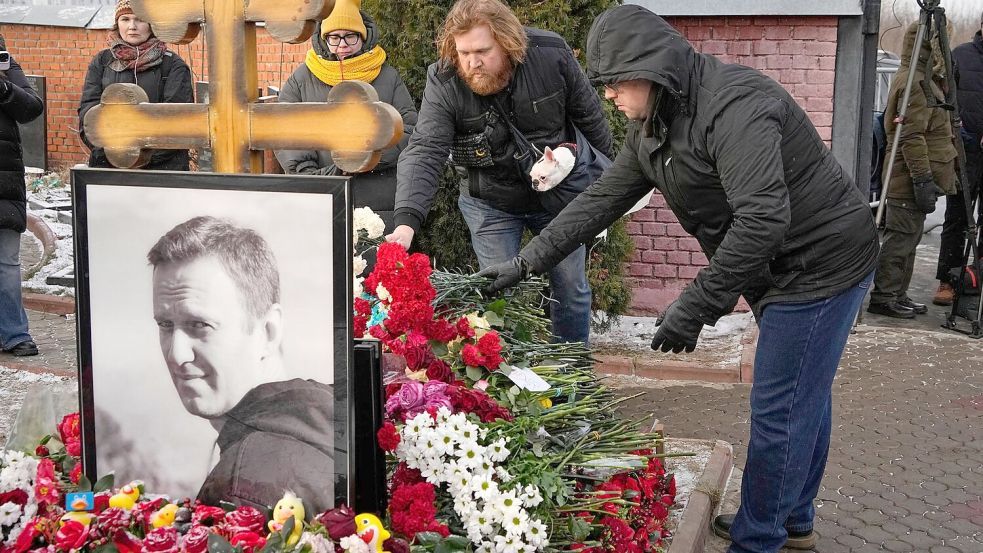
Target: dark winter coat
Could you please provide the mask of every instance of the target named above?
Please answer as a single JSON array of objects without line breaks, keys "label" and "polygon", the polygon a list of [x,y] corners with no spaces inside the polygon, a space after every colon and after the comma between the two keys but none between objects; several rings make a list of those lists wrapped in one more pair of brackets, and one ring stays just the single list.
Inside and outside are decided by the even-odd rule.
[{"label": "dark winter coat", "polygon": [[[941,193],[953,195],[956,191],[956,182],[954,160],[958,155],[953,142],[952,129],[949,113],[940,106],[944,101],[944,94],[937,83],[942,81],[944,69],[938,55],[933,56],[929,44],[923,44],[920,59],[934,58],[928,63],[935,66],[933,75],[926,77],[922,63],[916,64],[914,81],[911,89],[898,149],[890,177],[887,196],[890,201],[910,202],[914,200],[912,178],[932,176]],[[912,69],[912,53],[917,30],[917,23],[908,27],[904,40],[900,66],[892,81],[884,116],[885,131],[888,137],[894,136],[897,125],[894,121],[899,112],[908,76]],[[885,159],[885,171],[890,160]],[[926,96],[926,87],[932,97]]]},{"label": "dark winter coat", "polygon": [[[454,67],[437,62],[428,68],[426,85],[417,126],[408,146],[400,156],[397,174],[396,225],[406,224],[418,231],[432,204],[440,176],[447,161],[455,135],[469,135],[489,130],[489,139],[494,165],[488,168],[470,169],[468,178],[462,183],[462,193],[484,200],[501,210],[512,213],[529,213],[543,210],[535,191],[520,176],[513,158],[515,147],[505,121],[489,122],[492,98],[477,96],[458,75]],[[511,81],[505,90],[496,95],[519,130],[539,148],[576,140],[566,123],[571,122],[579,128],[592,145],[610,158],[612,139],[597,93],[591,86],[566,42],[555,33],[526,28],[529,44],[526,59],[516,67]]]},{"label": "dark winter coat", "polygon": [[980,139],[983,135],[983,34],[978,30],[971,41],[955,47],[952,52],[957,71],[957,95],[964,132],[971,134],[978,150]]},{"label": "dark winter coat", "polygon": [[42,101],[29,83],[20,65],[11,56],[11,66],[6,72],[6,76],[0,76],[4,83],[0,84],[0,228],[22,232],[26,229],[26,201],[25,178],[22,147],[18,123],[27,123],[42,115],[44,107]]},{"label": "dark winter coat", "polygon": [[318,514],[334,505],[334,464],[335,438],[333,396],[330,386],[310,380],[293,379],[288,381],[267,383],[253,388],[226,416],[217,440],[220,453],[218,462],[208,475],[198,494],[198,499],[208,505],[218,505],[220,501],[260,508],[272,508],[286,490],[291,490]]},{"label": "dark winter coat", "polygon": [[[101,96],[106,87],[115,83],[125,83],[138,84],[147,94],[150,103],[194,103],[193,86],[190,68],[177,54],[169,50],[165,53],[162,63],[139,73],[129,70],[118,72],[108,66],[114,59],[110,50],[106,49],[98,53],[90,62],[84,82],[80,104],[78,110],[80,135],[84,142],[92,149],[88,163],[90,167],[112,167],[107,158],[103,148],[97,148],[85,138],[83,121],[86,113],[93,107],[99,104]],[[189,156],[187,150],[171,150],[154,150],[150,162],[144,169],[172,170],[189,170]]]},{"label": "dark winter coat", "polygon": [[[370,83],[376,91],[380,101],[392,105],[402,115],[404,136],[397,145],[384,151],[379,162],[372,171],[352,176],[354,207],[370,207],[384,219],[387,231],[391,231],[396,189],[396,165],[400,152],[406,147],[417,120],[417,112],[414,102],[396,69],[388,64],[383,64],[379,75]],[[325,102],[332,87],[316,77],[305,64],[301,64],[286,81],[277,102]],[[279,150],[274,153],[286,173],[305,173],[340,174],[334,165],[329,151]],[[378,44],[378,32],[374,21],[362,11],[367,33],[362,52],[369,51]],[[319,56],[325,59],[336,59],[320,33],[315,33],[311,40],[312,47]],[[339,128],[328,132],[340,132]]]},{"label": "dark winter coat", "polygon": [[831,154],[804,112],[780,85],[752,68],[722,62],[713,56],[701,54],[661,18],[641,7],[625,5],[603,13],[593,24],[587,41],[588,75],[595,84],[646,78],[654,83],[653,93],[662,88],[663,105],[643,122],[631,122],[624,145],[609,170],[553,220],[521,253],[533,270],[543,273],[579,245],[610,225],[654,187],[659,190],[685,230],[696,237],[710,262],[679,297],[682,307],[706,324],[713,325],[718,318],[732,310],[742,293],[759,315],[764,305],[777,301],[808,301],[832,296],[854,285],[873,270],[879,245],[867,201]]}]

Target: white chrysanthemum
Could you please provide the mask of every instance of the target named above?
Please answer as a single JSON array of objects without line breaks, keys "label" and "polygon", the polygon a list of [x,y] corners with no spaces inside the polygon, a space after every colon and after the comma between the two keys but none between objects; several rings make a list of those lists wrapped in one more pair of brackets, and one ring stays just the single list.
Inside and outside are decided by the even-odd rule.
[{"label": "white chrysanthemum", "polygon": [[506,483],[511,481],[513,478],[509,472],[504,468],[500,466],[495,466],[495,473],[499,480]]},{"label": "white chrysanthemum", "polygon": [[492,462],[499,463],[507,459],[508,456],[511,452],[506,448],[507,440],[502,438],[497,440],[488,446],[488,451],[489,457]]},{"label": "white chrysanthemum", "polygon": [[500,494],[500,491],[497,482],[494,481],[491,474],[486,473],[479,476],[475,476],[472,480],[470,485],[470,489],[474,496],[486,502],[494,502]]},{"label": "white chrysanthemum", "polygon": [[541,520],[533,518],[529,522],[529,527],[526,533],[526,541],[535,548],[545,548],[548,544],[548,528]]},{"label": "white chrysanthemum", "polygon": [[542,496],[538,487],[532,485],[528,485],[523,488],[522,499],[524,506],[528,508],[533,508],[539,505],[543,500]]},{"label": "white chrysanthemum", "polygon": [[522,541],[513,535],[496,535],[494,538],[494,551],[498,553],[517,553],[521,545],[523,545]]},{"label": "white chrysanthemum", "polygon": [[21,506],[12,502],[7,502],[0,506],[0,527],[8,527],[13,525],[18,522],[22,514]]},{"label": "white chrysanthemum", "polygon": [[367,262],[361,255],[353,257],[353,272],[355,276],[361,275],[367,266]]},{"label": "white chrysanthemum", "polygon": [[353,298],[358,298],[362,295],[363,291],[363,285],[362,287],[363,278],[354,275],[353,280]]},{"label": "white chrysanthemum", "polygon": [[529,521],[529,517],[526,511],[520,509],[502,519],[502,526],[507,534],[516,536],[516,537],[521,539],[530,528]]},{"label": "white chrysanthemum", "polygon": [[456,455],[461,466],[476,469],[481,467],[486,462],[485,451],[485,447],[475,444],[468,447],[462,447],[458,449]]},{"label": "white chrysanthemum", "polygon": [[479,544],[475,550],[475,553],[494,553],[495,550],[493,542],[486,541]]},{"label": "white chrysanthemum", "polygon": [[521,501],[516,495],[514,491],[506,491],[501,493],[495,501],[491,503],[494,513],[502,520],[506,519],[514,515],[523,510]]},{"label": "white chrysanthemum", "polygon": [[377,285],[376,291],[376,295],[380,300],[385,302],[390,301],[392,297],[381,283]]},{"label": "white chrysanthemum", "polygon": [[385,225],[381,217],[375,213],[368,207],[361,207],[353,210],[353,228],[357,230],[365,230],[369,239],[375,239],[382,236],[385,229]]},{"label": "white chrysanthemum", "polygon": [[299,550],[305,545],[310,545],[310,553],[335,553],[335,545],[330,539],[322,535],[308,532],[303,532],[295,549]]},{"label": "white chrysanthemum", "polygon": [[374,553],[364,541],[358,535],[353,535],[342,538],[339,542],[339,545],[346,551],[350,553]]}]

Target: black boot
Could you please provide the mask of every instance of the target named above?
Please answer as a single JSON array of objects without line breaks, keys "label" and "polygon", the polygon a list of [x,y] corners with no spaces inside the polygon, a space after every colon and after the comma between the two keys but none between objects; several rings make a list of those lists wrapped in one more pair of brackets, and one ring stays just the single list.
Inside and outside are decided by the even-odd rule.
[{"label": "black boot", "polygon": [[898,300],[897,303],[902,306],[913,310],[915,314],[926,314],[928,310],[927,306],[928,305],[914,302],[911,298],[906,295],[902,295]]},{"label": "black boot", "polygon": [[884,315],[889,317],[903,319],[911,319],[915,318],[915,311],[908,307],[903,306],[897,301],[882,303],[869,303],[867,310],[870,313]]},{"label": "black boot", "polygon": [[[788,536],[784,547],[792,549],[810,550],[815,547],[817,540],[817,534],[812,530],[805,532],[794,532],[786,529]],[[735,518],[735,514],[723,514],[715,517],[712,523],[712,529],[715,535],[727,540],[731,540],[730,529]]]}]

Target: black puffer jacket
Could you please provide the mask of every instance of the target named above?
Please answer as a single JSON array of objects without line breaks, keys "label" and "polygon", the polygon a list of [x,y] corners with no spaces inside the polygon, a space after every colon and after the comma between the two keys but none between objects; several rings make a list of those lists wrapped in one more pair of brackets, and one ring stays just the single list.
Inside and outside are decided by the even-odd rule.
[{"label": "black puffer jacket", "polygon": [[834,295],[857,283],[875,267],[878,244],[873,219],[864,197],[830,153],[804,112],[780,85],[755,70],[700,54],[664,20],[642,7],[625,5],[603,13],[592,25],[587,43],[588,75],[595,84],[647,78],[663,89],[664,106],[642,123],[632,122],[624,146],[609,170],[574,201],[520,253],[536,271],[543,273],[580,244],[611,224],[653,187],[660,191],[685,230],[696,237],[710,262],[677,300],[692,314],[710,326],[733,308],[742,293],[759,315],[764,304],[776,301],[807,301]]},{"label": "black puffer jacket", "polygon": [[5,76],[0,76],[0,127],[0,228],[22,232],[26,229],[26,196],[24,167],[22,149],[18,123],[28,123],[43,114],[43,102],[28,82],[20,65],[11,57],[11,65]]},{"label": "black puffer jacket", "polygon": [[[566,124],[568,119],[580,129],[591,144],[610,157],[612,141],[599,99],[565,41],[554,33],[528,28],[529,45],[525,61],[518,65],[507,89],[497,95],[511,115],[516,127],[540,149],[575,140]],[[488,123],[491,98],[477,96],[457,74],[455,68],[438,63],[429,67],[418,123],[409,144],[400,157],[397,174],[396,225],[406,224],[418,231],[432,204],[440,175],[447,160],[454,136],[484,132]],[[522,183],[513,159],[514,145],[505,121],[498,121],[489,133],[494,166],[481,169],[471,169],[472,173],[462,186],[462,192],[480,198],[505,211],[515,213],[535,212],[543,209],[534,190]]]},{"label": "black puffer jacket", "polygon": [[[417,120],[416,106],[397,70],[388,64],[383,64],[379,75],[370,83],[376,91],[380,101],[392,105],[402,115],[404,135],[397,145],[384,151],[379,162],[372,171],[352,177],[354,207],[370,207],[385,221],[387,232],[392,230],[396,183],[396,165],[400,152],[406,147]],[[325,102],[332,87],[316,77],[305,64],[301,64],[286,81],[278,99],[280,103],[293,102]],[[320,170],[328,174],[340,174],[335,168],[329,151],[297,150],[279,150],[274,153],[286,173],[313,173]],[[378,45],[378,31],[374,21],[364,12],[360,12],[368,34],[361,52],[366,52]],[[322,35],[318,31],[311,39],[312,48],[323,59],[336,59],[329,49]]]},{"label": "black puffer jacket", "polygon": [[983,134],[983,34],[978,30],[971,41],[958,46],[951,52],[956,65],[958,80],[957,86],[960,114],[963,124],[963,130],[975,137],[976,148],[979,149],[979,141]]},{"label": "black puffer jacket", "polygon": [[[105,155],[104,149],[95,147],[87,141],[82,131],[85,114],[93,107],[99,104],[102,93],[110,84],[119,83],[137,84],[146,92],[150,103],[193,103],[193,86],[190,68],[175,52],[167,51],[161,64],[135,74],[133,70],[115,71],[109,65],[114,59],[110,50],[106,49],[98,53],[89,64],[84,83],[78,113],[81,138],[92,149],[88,164],[92,167],[112,167]],[[153,150],[150,163],[144,169],[177,170],[189,170],[188,150]]]}]

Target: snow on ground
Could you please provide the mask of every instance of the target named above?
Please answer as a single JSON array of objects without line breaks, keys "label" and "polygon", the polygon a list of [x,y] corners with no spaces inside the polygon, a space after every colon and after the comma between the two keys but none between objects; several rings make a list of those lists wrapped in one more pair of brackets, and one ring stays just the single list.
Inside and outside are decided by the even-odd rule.
[{"label": "snow on ground", "polygon": [[[36,395],[43,394],[45,390],[59,390],[70,391],[76,389],[76,382],[74,378],[28,372],[5,368],[0,366],[0,419],[0,450],[6,444],[24,399],[30,392]],[[66,396],[73,396],[70,392]]]}]

